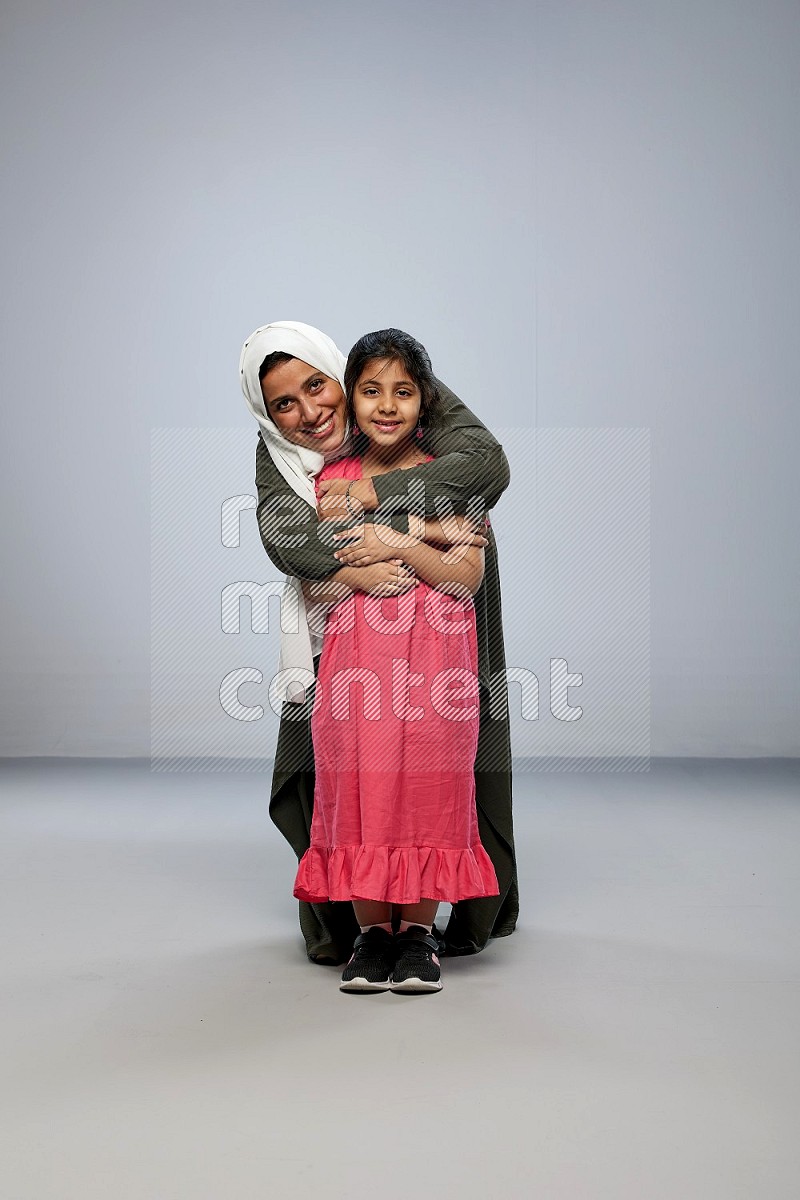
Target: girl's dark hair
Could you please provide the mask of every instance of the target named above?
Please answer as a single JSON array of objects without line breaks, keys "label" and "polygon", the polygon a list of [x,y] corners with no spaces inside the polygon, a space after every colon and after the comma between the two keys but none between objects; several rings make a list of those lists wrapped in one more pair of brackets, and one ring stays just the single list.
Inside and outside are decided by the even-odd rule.
[{"label": "girl's dark hair", "polygon": [[264,377],[275,367],[281,363],[293,360],[294,356],[284,352],[279,351],[275,351],[266,356],[259,369],[259,382],[263,381]]},{"label": "girl's dark hair", "polygon": [[424,346],[409,334],[394,328],[390,328],[369,333],[360,338],[349,352],[344,374],[344,381],[348,412],[351,420],[356,421],[353,398],[355,386],[367,363],[372,360],[381,359],[400,362],[420,390],[421,398],[419,422],[426,429],[440,423],[443,407],[429,356]]}]

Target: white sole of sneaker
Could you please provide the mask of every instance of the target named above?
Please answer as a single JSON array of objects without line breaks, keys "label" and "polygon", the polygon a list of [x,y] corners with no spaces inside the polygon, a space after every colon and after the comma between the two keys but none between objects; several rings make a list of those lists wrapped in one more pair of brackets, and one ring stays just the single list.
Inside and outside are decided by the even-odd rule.
[{"label": "white sole of sneaker", "polygon": [[377,992],[389,990],[390,986],[388,982],[377,983],[368,981],[362,977],[356,977],[352,980],[340,982],[340,990],[347,992]]},{"label": "white sole of sneaker", "polygon": [[416,977],[413,977],[397,983],[390,983],[390,990],[397,992],[405,992],[409,993],[418,992],[434,992],[442,990],[442,982],[423,981]]}]

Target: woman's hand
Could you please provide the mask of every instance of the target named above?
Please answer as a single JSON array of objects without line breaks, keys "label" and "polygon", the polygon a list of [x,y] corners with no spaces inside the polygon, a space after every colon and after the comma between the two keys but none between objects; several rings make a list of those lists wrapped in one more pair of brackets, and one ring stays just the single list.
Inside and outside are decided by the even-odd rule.
[{"label": "woman's hand", "polygon": [[339,531],[332,536],[339,547],[333,555],[342,565],[363,567],[396,558],[399,549],[406,549],[418,543],[422,539],[414,533],[407,534],[394,530],[391,526],[364,522],[362,525]]},{"label": "woman's hand", "polygon": [[359,573],[359,590],[374,596],[393,596],[402,594],[417,586],[417,576],[412,568],[403,563],[403,559],[395,558],[360,568]]}]

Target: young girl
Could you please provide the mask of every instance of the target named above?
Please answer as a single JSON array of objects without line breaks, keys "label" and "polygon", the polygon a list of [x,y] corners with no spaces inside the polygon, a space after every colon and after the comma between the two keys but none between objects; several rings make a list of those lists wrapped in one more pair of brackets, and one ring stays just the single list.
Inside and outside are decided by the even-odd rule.
[{"label": "young girl", "polygon": [[[494,867],[478,836],[474,768],[479,728],[479,689],[474,601],[483,577],[484,549],[464,544],[445,555],[445,548],[395,533],[389,526],[363,524],[356,542],[339,539],[338,559],[350,569],[346,581],[305,583],[307,599],[334,602],[327,616],[312,715],[316,779],[310,846],[299,862],[293,895],[308,902],[351,900],[361,930],[339,985],[343,991],[440,991],[438,943],[431,930],[439,903],[500,894]],[[357,479],[418,465],[433,458],[420,446],[425,427],[436,423],[438,395],[427,351],[409,335],[392,329],[366,335],[351,349],[344,377],[350,415],[359,429],[353,456],[330,463],[317,476],[317,486],[328,477]],[[392,905],[399,907],[399,930],[393,938]]]}]

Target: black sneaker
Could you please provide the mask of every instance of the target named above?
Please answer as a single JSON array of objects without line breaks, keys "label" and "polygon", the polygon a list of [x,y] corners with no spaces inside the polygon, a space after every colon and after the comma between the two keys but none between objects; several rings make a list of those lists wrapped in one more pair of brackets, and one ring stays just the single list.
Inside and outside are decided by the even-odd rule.
[{"label": "black sneaker", "polygon": [[442,988],[439,956],[439,940],[422,927],[413,925],[395,937],[396,959],[391,975],[390,985],[392,992],[423,992],[438,991]]},{"label": "black sneaker", "polygon": [[389,990],[390,978],[395,957],[393,936],[378,925],[356,936],[353,945],[353,953],[343,971],[339,990],[350,992],[372,992]]}]

